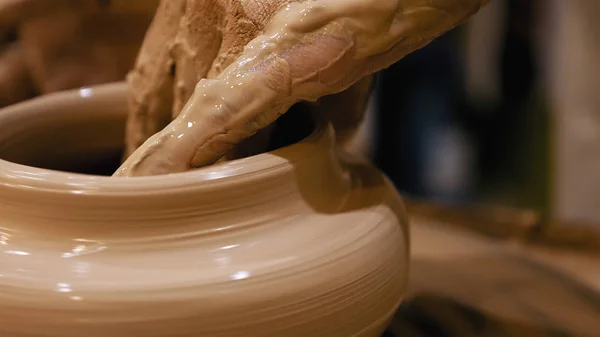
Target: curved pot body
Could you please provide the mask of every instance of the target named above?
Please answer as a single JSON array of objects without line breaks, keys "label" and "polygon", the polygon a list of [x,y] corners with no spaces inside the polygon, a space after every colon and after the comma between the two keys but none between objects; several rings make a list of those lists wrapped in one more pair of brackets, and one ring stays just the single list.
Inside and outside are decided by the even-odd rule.
[{"label": "curved pot body", "polygon": [[82,172],[98,163],[119,158],[126,115],[125,85],[113,84],[50,95],[0,111],[0,176],[0,336],[93,337],[164,337],[168,336],[257,337],[304,336],[308,337],[351,336],[378,336],[402,300],[408,276],[408,236],[405,212],[394,188],[375,168],[363,162],[337,154],[332,129],[322,122],[312,134],[298,143],[267,153],[185,173],[153,177],[119,178],[71,173],[34,167],[61,168],[67,166]]}]

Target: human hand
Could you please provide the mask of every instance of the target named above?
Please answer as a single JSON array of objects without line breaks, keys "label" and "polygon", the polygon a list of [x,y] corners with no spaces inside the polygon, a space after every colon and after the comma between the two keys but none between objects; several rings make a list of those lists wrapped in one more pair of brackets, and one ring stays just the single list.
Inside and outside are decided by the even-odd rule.
[{"label": "human hand", "polygon": [[0,0],[0,107],[40,94],[123,79],[133,64],[147,28],[158,4],[158,0]]},{"label": "human hand", "polygon": [[[162,1],[139,56],[136,67],[129,77],[131,95],[127,139],[128,153],[138,147],[114,175],[119,176],[153,175],[176,172],[214,163],[236,144],[269,125],[294,104],[301,101],[314,101],[323,96],[341,93],[368,75],[387,67],[468,18],[489,0],[186,0]],[[172,121],[171,111],[175,112],[176,118]]]}]

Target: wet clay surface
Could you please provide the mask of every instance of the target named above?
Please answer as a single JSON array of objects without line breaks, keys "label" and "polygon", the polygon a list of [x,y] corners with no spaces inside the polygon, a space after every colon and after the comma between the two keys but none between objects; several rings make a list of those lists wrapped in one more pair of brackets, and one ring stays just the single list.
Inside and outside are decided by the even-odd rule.
[{"label": "wet clay surface", "polygon": [[269,1],[259,0],[238,1],[234,0],[178,0],[162,2],[139,55],[135,68],[127,79],[132,92],[129,98],[130,114],[128,122],[126,160],[115,176],[141,176],[180,172],[214,163],[241,141],[269,125],[296,103],[302,101],[314,102],[320,97],[341,93],[354,85],[358,85],[358,95],[340,96],[343,100],[358,98],[350,106],[363,107],[370,86],[358,81],[391,64],[472,16],[487,0],[438,0],[434,1],[362,0]]}]

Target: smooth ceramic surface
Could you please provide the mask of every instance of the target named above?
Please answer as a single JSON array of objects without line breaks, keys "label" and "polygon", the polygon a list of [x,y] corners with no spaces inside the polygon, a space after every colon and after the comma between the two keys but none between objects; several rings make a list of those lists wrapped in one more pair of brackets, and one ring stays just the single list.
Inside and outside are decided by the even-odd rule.
[{"label": "smooth ceramic surface", "polygon": [[[369,164],[337,155],[332,129],[323,122],[307,139],[279,150],[186,173],[150,177],[116,178],[52,171],[0,160],[0,336],[29,336],[76,337],[85,336],[139,336],[152,337],[175,336],[302,336],[319,337],[379,336],[404,296],[408,275],[408,232],[405,212],[397,193],[385,178]],[[0,158],[49,167],[60,167],[60,163],[80,169],[94,157],[103,162],[120,154],[126,116],[126,90],[124,84],[113,84],[95,88],[55,94],[0,110]]]}]

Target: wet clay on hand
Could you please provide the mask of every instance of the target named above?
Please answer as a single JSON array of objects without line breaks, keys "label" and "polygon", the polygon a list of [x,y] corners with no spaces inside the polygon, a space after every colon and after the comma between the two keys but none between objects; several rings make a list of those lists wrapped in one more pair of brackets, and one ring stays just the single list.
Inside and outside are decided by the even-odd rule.
[{"label": "wet clay on hand", "polygon": [[[129,81],[132,94],[130,99],[131,113],[128,125],[127,142],[129,152],[141,145],[114,175],[119,176],[155,175],[182,171],[214,163],[237,144],[273,122],[294,104],[301,101],[315,101],[321,97],[343,92],[366,76],[387,67],[473,15],[487,0],[308,0],[304,1],[210,0],[179,0],[162,2]],[[179,112],[181,106],[181,111],[173,121],[167,124],[169,111]]]}]

